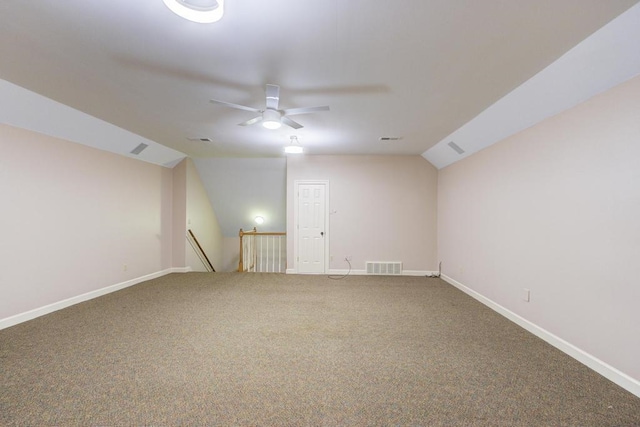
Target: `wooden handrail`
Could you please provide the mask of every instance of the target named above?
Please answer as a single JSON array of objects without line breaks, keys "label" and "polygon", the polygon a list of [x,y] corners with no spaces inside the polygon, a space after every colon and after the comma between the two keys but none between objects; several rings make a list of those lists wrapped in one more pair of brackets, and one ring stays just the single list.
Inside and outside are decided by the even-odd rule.
[{"label": "wooden handrail", "polygon": [[271,236],[282,236],[286,235],[286,232],[244,232],[240,231],[242,232],[241,236],[244,235],[252,235]]},{"label": "wooden handrail", "polygon": [[193,233],[191,229],[187,229],[190,236],[196,244],[198,248],[204,257],[209,267],[211,268],[212,272],[216,272],[212,264],[207,256],[205,252],[199,243],[197,239]]}]

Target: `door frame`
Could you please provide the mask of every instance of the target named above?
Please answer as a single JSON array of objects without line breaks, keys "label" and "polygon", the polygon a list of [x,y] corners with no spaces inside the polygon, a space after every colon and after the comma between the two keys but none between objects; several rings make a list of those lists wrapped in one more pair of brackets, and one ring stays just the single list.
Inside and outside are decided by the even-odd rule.
[{"label": "door frame", "polygon": [[293,243],[294,251],[294,270],[295,274],[299,273],[299,221],[299,189],[300,185],[324,185],[325,189],[324,194],[325,213],[324,218],[324,270],[321,274],[326,274],[329,270],[329,238],[330,234],[329,225],[329,215],[330,211],[329,206],[329,180],[294,180],[294,239]]}]

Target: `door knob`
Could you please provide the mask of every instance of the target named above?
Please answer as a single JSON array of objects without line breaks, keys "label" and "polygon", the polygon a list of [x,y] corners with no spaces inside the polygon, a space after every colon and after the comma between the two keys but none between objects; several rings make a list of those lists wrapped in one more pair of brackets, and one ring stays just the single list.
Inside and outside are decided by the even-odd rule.
[{"label": "door knob", "polygon": [[324,232],[321,232],[321,236],[324,236]]}]

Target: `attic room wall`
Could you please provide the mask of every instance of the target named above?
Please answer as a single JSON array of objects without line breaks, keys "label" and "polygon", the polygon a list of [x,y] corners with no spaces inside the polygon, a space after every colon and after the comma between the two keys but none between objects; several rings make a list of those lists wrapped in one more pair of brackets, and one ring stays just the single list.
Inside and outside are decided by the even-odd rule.
[{"label": "attic room wall", "polygon": [[162,167],[10,126],[0,124],[0,194],[2,198],[0,221],[2,228],[0,251],[0,320],[170,268],[171,264],[171,170]]},{"label": "attic room wall", "polygon": [[299,180],[329,180],[330,210],[336,212],[330,215],[330,253],[334,259],[328,263],[331,270],[346,270],[348,266],[343,257],[352,255],[352,266],[354,270],[365,270],[365,261],[403,261],[403,270],[424,271],[437,271],[436,244],[436,210],[437,170],[421,156],[290,156],[287,160],[287,245],[288,268],[292,269],[294,265],[293,237],[294,233],[294,181]]},{"label": "attic room wall", "polygon": [[[443,264],[443,274],[636,380],[640,382],[640,340],[637,335],[640,325],[640,285],[640,161],[640,76],[440,171],[438,190],[438,228],[439,256]],[[524,288],[530,289],[530,302],[523,301]]]},{"label": "attic room wall", "polygon": [[[221,271],[223,263],[223,238],[221,228],[205,188],[198,172],[192,160],[188,158],[182,161],[186,164],[186,227],[192,231],[216,270]],[[186,252],[187,258],[187,265],[191,267],[194,271],[206,271],[206,269],[194,251],[190,244],[187,244]]]},{"label": "attic room wall", "polygon": [[184,159],[172,169],[172,195],[173,199],[172,214],[172,266],[177,267],[186,267],[186,256],[187,210],[187,163]]},{"label": "attic room wall", "polygon": [[192,160],[187,157],[172,169],[173,180],[173,267],[187,267],[194,271],[208,271],[187,239],[187,230],[191,229],[216,270],[220,272],[223,261],[223,239],[219,223],[210,201],[209,197]]}]

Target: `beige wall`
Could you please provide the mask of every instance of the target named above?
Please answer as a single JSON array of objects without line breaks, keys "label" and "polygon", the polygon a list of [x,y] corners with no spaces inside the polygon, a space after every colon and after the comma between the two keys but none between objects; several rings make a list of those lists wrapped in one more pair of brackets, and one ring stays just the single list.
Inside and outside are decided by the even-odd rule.
[{"label": "beige wall", "polygon": [[[640,308],[640,76],[632,80],[466,159],[440,171],[438,188],[439,256],[443,263],[443,273],[520,316],[635,379],[640,381]],[[531,302],[523,301],[523,288],[531,289]]]},{"label": "beige wall", "polygon": [[186,158],[174,167],[172,172],[173,180],[173,267],[187,267],[195,271],[207,271],[207,269],[192,246],[187,239],[187,230],[191,229],[213,266],[218,272],[222,264],[223,248],[223,240],[218,221],[200,177],[191,159]]},{"label": "beige wall", "polygon": [[239,263],[239,237],[237,236],[235,237],[224,237],[223,242],[223,265],[221,271],[224,272],[237,272]]},{"label": "beige wall", "polygon": [[[188,158],[182,161],[186,164],[186,228],[191,229],[212,264],[217,271],[221,271],[223,263],[223,236],[215,213],[213,209],[205,188],[201,180],[197,170],[191,159]],[[187,261],[187,266],[191,266],[194,271],[207,271],[204,265],[193,249],[191,245],[187,243],[186,251]]]},{"label": "beige wall", "polygon": [[330,254],[334,256],[329,268],[341,270],[349,267],[343,259],[348,255],[353,257],[352,264],[354,270],[364,270],[366,261],[402,261],[404,270],[425,271],[437,270],[436,245],[436,210],[437,170],[421,156],[290,156],[287,162],[287,229],[288,269],[294,268],[294,251],[293,190],[295,180],[329,180],[330,200]]},{"label": "beige wall", "polygon": [[0,193],[1,197],[0,222],[2,228],[0,250],[0,319],[5,318],[171,267],[171,170],[18,128],[0,125]]},{"label": "beige wall", "polygon": [[172,193],[173,197],[172,216],[172,262],[174,267],[186,267],[186,252],[187,214],[187,163],[184,159],[172,169]]},{"label": "beige wall", "polygon": [[0,325],[10,325],[90,297],[140,281],[146,276],[167,273],[171,267],[191,267],[195,270],[204,270],[188,244],[185,235],[188,226],[192,229],[215,267],[222,265],[223,240],[218,223],[203,185],[193,164],[189,159],[170,169],[10,126],[0,124],[0,193],[1,197],[0,222],[2,226],[0,253]]}]

